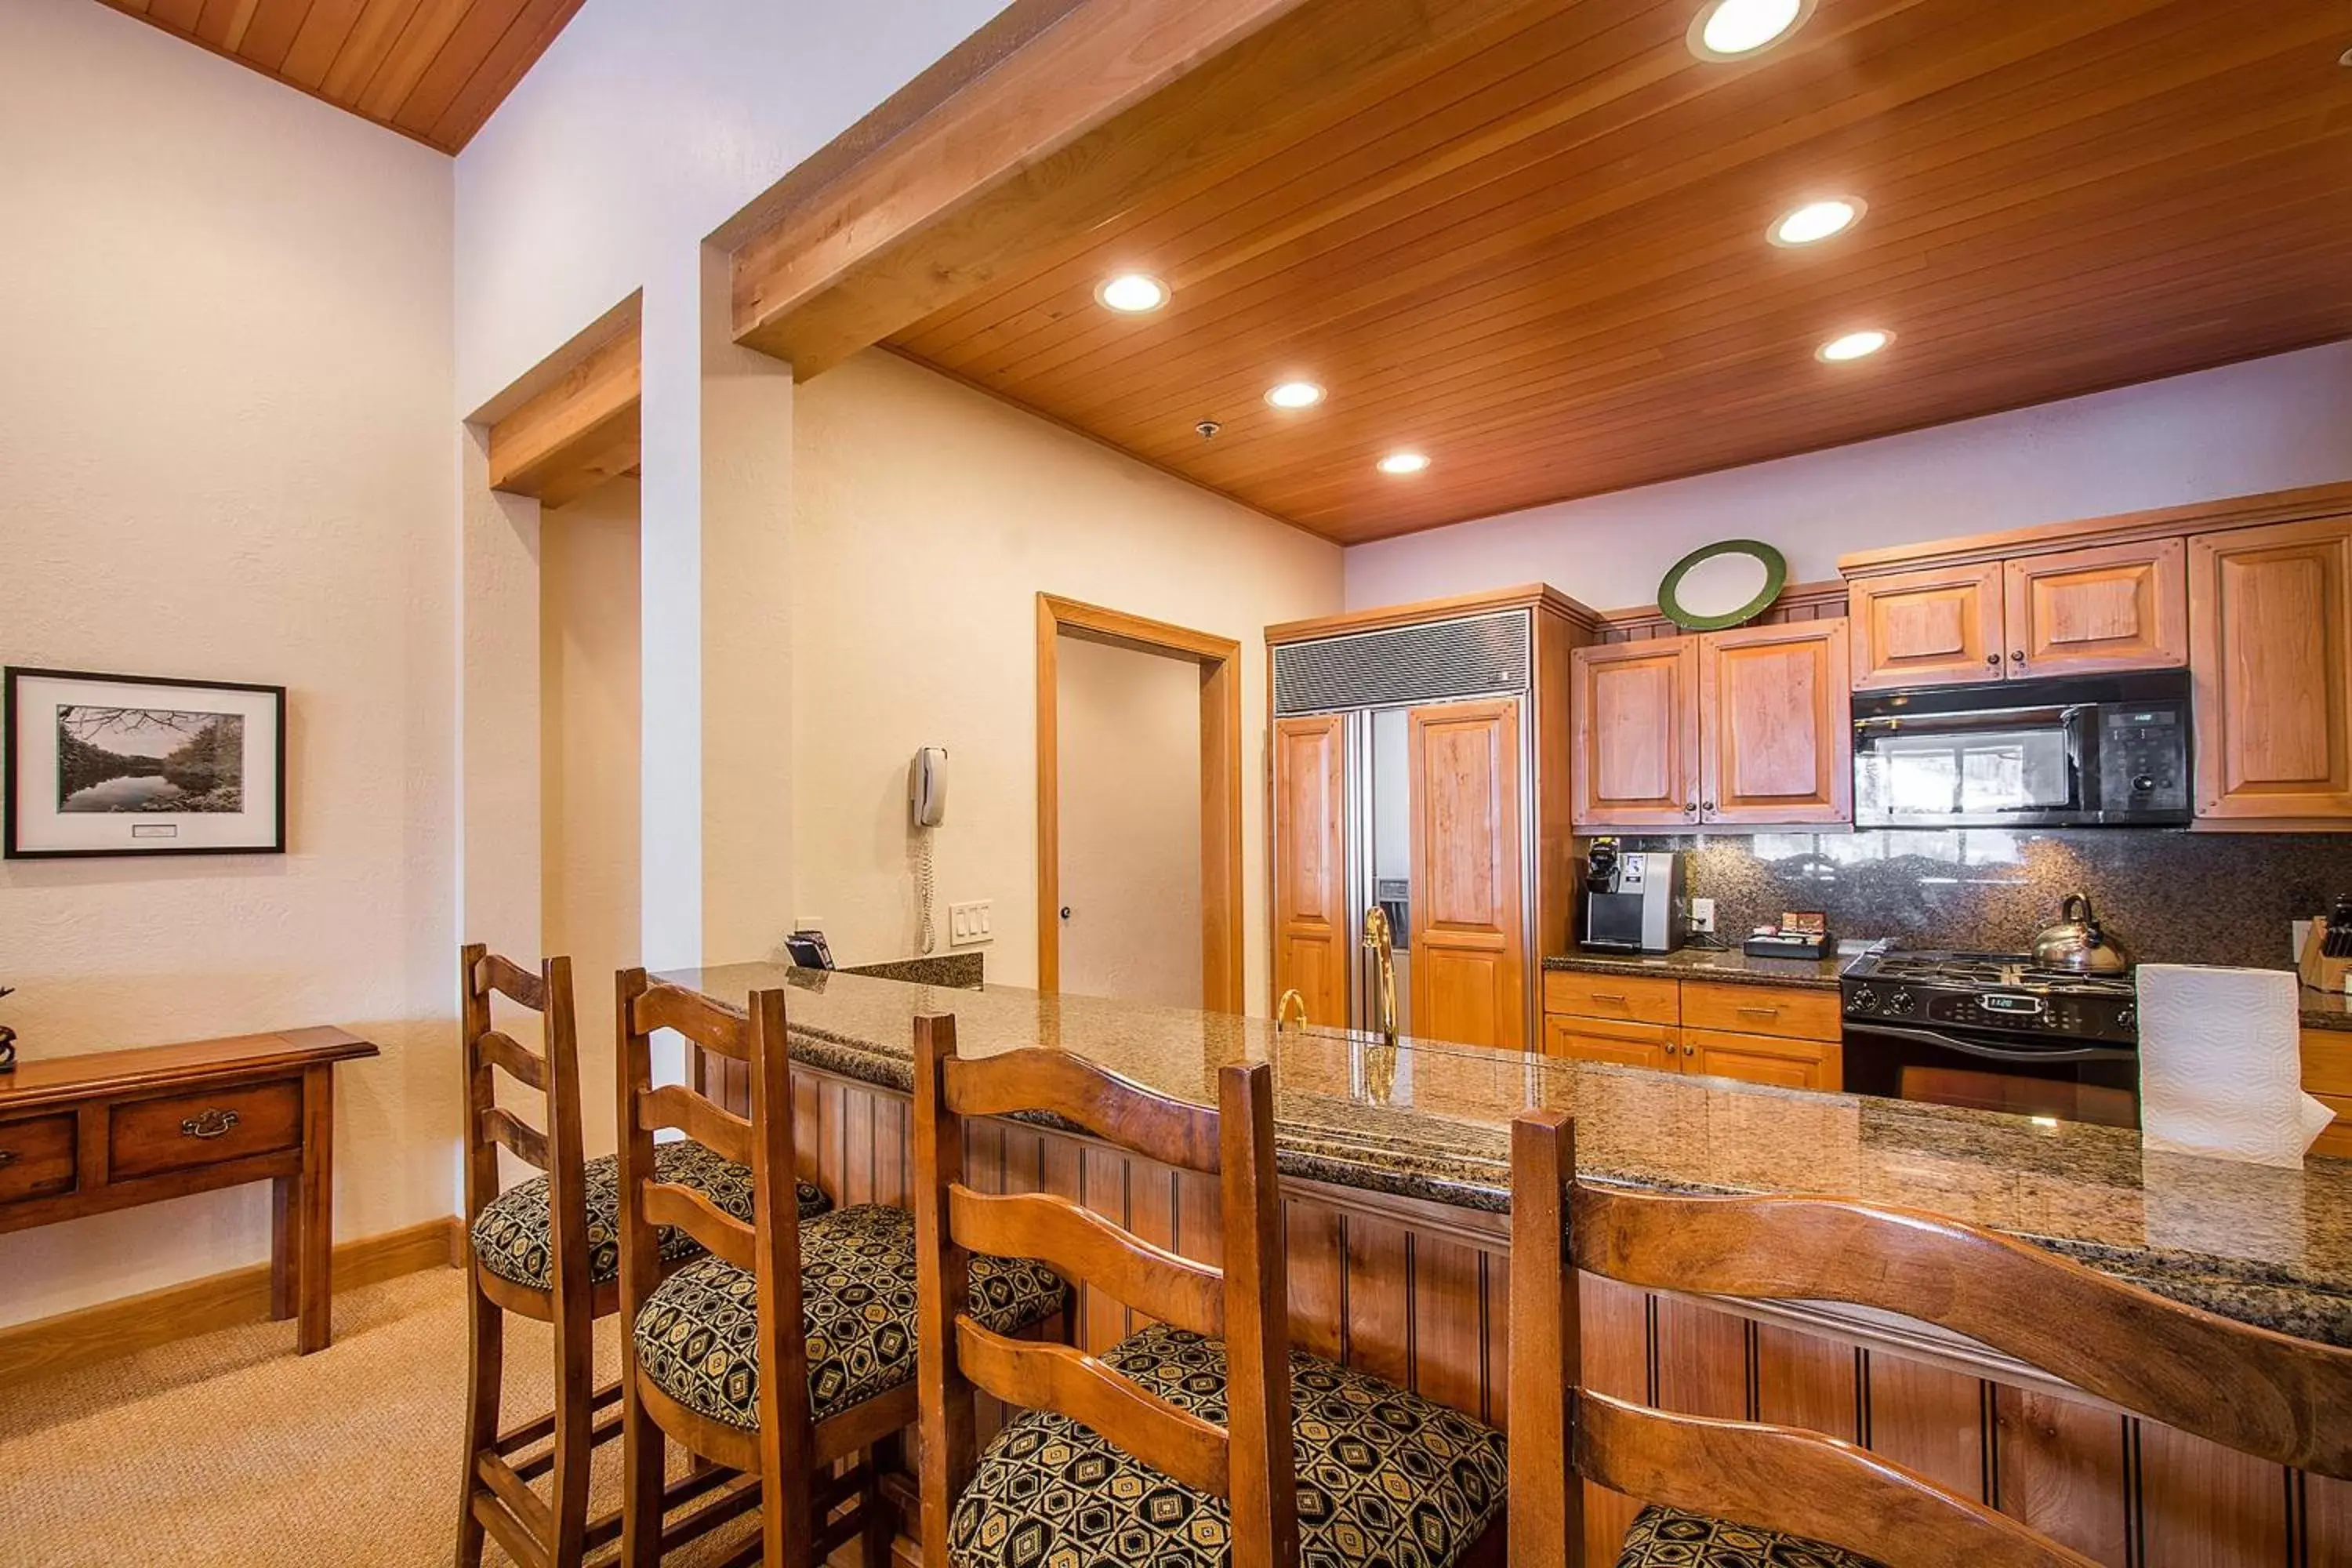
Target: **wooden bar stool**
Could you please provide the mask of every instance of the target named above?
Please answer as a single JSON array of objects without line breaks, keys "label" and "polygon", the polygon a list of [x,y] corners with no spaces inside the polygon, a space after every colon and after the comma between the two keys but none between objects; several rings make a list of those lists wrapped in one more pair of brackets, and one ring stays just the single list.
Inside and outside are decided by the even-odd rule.
[{"label": "wooden bar stool", "polygon": [[[526,1568],[567,1568],[621,1532],[619,1513],[591,1521],[587,1512],[591,1450],[620,1431],[617,1415],[597,1423],[596,1413],[620,1399],[620,1384],[594,1387],[592,1322],[618,1310],[617,1157],[583,1158],[575,1015],[569,959],[548,958],[536,974],[475,944],[461,949],[461,1029],[466,1086],[464,1169],[469,1245],[470,1373],[457,1562],[464,1568],[479,1563],[486,1529]],[[505,1319],[509,1311],[551,1324],[554,1337],[555,1408],[509,1431],[499,1430]],[[664,1149],[663,1171],[730,1212],[751,1213],[751,1173],[699,1144],[681,1142]],[[494,1026],[493,994],[541,1015],[542,1055]],[[495,1073],[503,1073],[542,1097],[542,1120],[537,1128],[497,1105]],[[497,1155],[501,1147],[545,1174],[501,1193]],[[700,1250],[683,1234],[666,1237],[662,1254],[673,1264]],[[676,1502],[701,1494],[727,1478],[709,1473],[681,1483]],[[810,1214],[828,1206],[820,1190],[803,1183],[797,1201]],[[551,1471],[552,1504],[531,1490],[530,1481]],[[515,1457],[552,1438],[540,1453]]]},{"label": "wooden bar stool", "polygon": [[[737,1562],[808,1568],[849,1541],[863,1539],[868,1568],[883,1568],[895,1531],[875,1448],[916,1420],[915,1220],[907,1210],[866,1204],[803,1220],[793,1198],[795,1151],[783,992],[752,993],[744,1017],[635,970],[622,973],[621,1306],[627,1317],[623,1384],[626,1488],[623,1559],[634,1568],[652,1568],[676,1540],[664,1537],[659,1509],[668,1438],[705,1459],[761,1479],[763,1534]],[[993,1327],[1017,1333],[1062,1311],[1063,1281],[1039,1264],[979,1258],[971,1268],[971,1294]],[[673,1127],[750,1167],[753,1199],[751,1219],[730,1214],[658,1167],[653,1132]],[[691,1088],[651,1084],[650,1034],[671,1028],[701,1051],[743,1066],[750,1084],[748,1121]],[[694,1236],[709,1252],[663,1279],[658,1249],[662,1226]]]},{"label": "wooden bar stool", "polygon": [[[1080,1568],[1086,1564],[1340,1564],[1378,1562],[1405,1568],[1502,1562],[1506,1463],[1502,1436],[1468,1417],[1380,1380],[1289,1349],[1284,1231],[1276,1173],[1271,1069],[1265,1064],[1223,1068],[1216,1111],[1158,1096],[1063,1051],[1032,1047],[973,1060],[957,1057],[951,1017],[917,1020],[914,1122],[923,1356],[922,1545],[927,1568]],[[1224,1266],[1221,1270],[1155,1247],[1058,1194],[984,1195],[962,1184],[963,1118],[1043,1111],[1139,1155],[1220,1179]],[[1066,1344],[1016,1343],[972,1312],[952,1310],[948,1288],[976,1251],[1034,1257],[1157,1320],[1098,1360]],[[976,1442],[974,1388],[1023,1408],[982,1449]]]},{"label": "wooden bar stool", "polygon": [[2056,1255],[1942,1216],[1834,1199],[1799,1196],[1691,1197],[1632,1193],[1575,1183],[1572,1125],[1560,1111],[1523,1114],[1513,1125],[1510,1391],[1513,1568],[1558,1568],[1585,1563],[1581,1479],[1644,1501],[1615,1561],[1620,1568],[1801,1563],[1832,1568],[2089,1568],[2089,1560],[2012,1519],[1858,1447],[1812,1431],[1664,1412],[1579,1387],[1578,1269],[1643,1288],[1757,1300],[1839,1301],[1902,1314],[1965,1334],[2114,1404],[2269,1461],[2340,1478],[2352,1476],[2352,1352],[2292,1338],[2168,1300]]}]

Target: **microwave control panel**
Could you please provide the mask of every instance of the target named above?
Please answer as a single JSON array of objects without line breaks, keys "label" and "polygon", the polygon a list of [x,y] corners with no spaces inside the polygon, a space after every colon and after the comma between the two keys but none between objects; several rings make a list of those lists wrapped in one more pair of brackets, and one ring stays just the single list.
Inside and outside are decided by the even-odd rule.
[{"label": "microwave control panel", "polygon": [[2099,749],[2100,802],[2106,814],[2187,813],[2189,802],[2188,717],[2183,703],[2162,701],[2138,705],[2104,704],[2099,709]]}]

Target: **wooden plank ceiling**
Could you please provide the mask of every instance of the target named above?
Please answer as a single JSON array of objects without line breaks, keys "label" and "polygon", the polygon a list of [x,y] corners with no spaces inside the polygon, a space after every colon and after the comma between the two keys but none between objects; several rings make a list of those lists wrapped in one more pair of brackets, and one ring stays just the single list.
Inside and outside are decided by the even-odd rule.
[{"label": "wooden plank ceiling", "polygon": [[[1853,441],[2352,336],[2351,13],[2340,0],[1828,0],[1782,45],[1742,63],[1702,63],[1685,46],[1694,0],[1548,0],[1518,8],[1508,28],[1373,76],[1213,163],[1137,192],[1117,214],[889,338],[897,350],[1275,515],[1349,542]],[[1764,235],[1778,215],[1817,195],[1860,195],[1869,206],[1857,228],[1811,248],[1774,248]],[[1135,268],[1167,279],[1175,298],[1156,315],[1119,318],[1093,302],[1099,279]],[[1882,354],[1840,366],[1813,358],[1822,342],[1858,327],[1897,334]],[[1268,385],[1297,375],[1328,387],[1321,407],[1286,415],[1262,401]],[[1428,454],[1429,470],[1403,479],[1375,471],[1380,455],[1405,447]]]},{"label": "wooden plank ceiling", "polygon": [[346,110],[453,154],[465,145],[578,10],[583,0],[101,0],[106,4]]}]

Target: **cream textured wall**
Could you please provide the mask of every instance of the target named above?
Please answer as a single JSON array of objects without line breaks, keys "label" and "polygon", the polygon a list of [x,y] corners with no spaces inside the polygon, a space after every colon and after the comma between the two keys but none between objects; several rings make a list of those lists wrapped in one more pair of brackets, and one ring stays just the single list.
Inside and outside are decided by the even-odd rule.
[{"label": "cream textured wall", "polygon": [[[287,856],[0,863],[0,981],[22,989],[1,1006],[34,1058],[291,1025],[337,1022],[382,1043],[384,1058],[344,1070],[337,1109],[339,1235],[371,1235],[454,1212],[453,700],[455,675],[450,166],[448,160],[87,0],[8,0],[0,31],[0,524],[7,591],[0,642],[5,662],[287,684],[289,694],[289,852]],[[0,1321],[18,1321],[263,1259],[268,1234],[266,1188],[253,1187],[0,1237]]]},{"label": "cream textured wall", "polygon": [[542,513],[541,535],[542,938],[546,952],[568,954],[572,962],[585,1135],[592,1156],[615,1147],[614,972],[640,962],[640,798],[638,760],[640,667],[638,483],[625,477],[608,482],[562,508]]},{"label": "cream textured wall", "polygon": [[1775,543],[1789,558],[1792,582],[1832,580],[1838,555],[1859,550],[2352,479],[2352,342],[2345,342],[1803,456],[1461,524],[1348,551],[1348,605],[1359,608],[1544,580],[1598,609],[1648,604],[1666,570],[1690,550],[1723,538],[1753,537]]},{"label": "cream textured wall", "polygon": [[1188,661],[1063,636],[1056,639],[1060,898],[1073,917],[1062,926],[1060,984],[1064,992],[1198,1008],[1203,998],[1200,764],[1200,667]]},{"label": "cream textured wall", "polygon": [[794,426],[793,676],[795,912],[822,916],[844,963],[910,953],[915,923],[904,774],[916,746],[942,744],[951,752],[950,809],[937,841],[939,902],[992,900],[995,938],[986,960],[992,979],[1025,985],[1035,980],[1035,594],[1042,590],[1232,637],[1243,645],[1247,997],[1253,1010],[1266,1008],[1263,753],[1265,624],[1336,611],[1340,598],[1339,551],[883,352],[870,352],[797,388]]}]

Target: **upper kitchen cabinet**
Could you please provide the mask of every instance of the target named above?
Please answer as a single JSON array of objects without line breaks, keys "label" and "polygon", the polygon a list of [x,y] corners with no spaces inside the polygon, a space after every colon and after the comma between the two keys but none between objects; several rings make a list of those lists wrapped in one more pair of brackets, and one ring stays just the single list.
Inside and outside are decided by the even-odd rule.
[{"label": "upper kitchen cabinet", "polygon": [[1689,827],[1700,818],[1700,720],[1698,638],[1675,637],[1580,647],[1572,653],[1570,699],[1575,734],[1572,816],[1576,826]]},{"label": "upper kitchen cabinet", "polygon": [[2259,820],[2266,826],[2335,826],[2352,818],[2352,514],[2203,534],[2188,541],[2189,646],[2194,702],[2198,817],[2221,825]]},{"label": "upper kitchen cabinet", "polygon": [[2003,662],[2003,574],[1998,562],[1911,572],[1859,579],[1850,584],[1852,689],[1960,684],[2000,679]]},{"label": "upper kitchen cabinet", "polygon": [[1852,820],[1853,731],[1848,716],[1849,621],[1842,619],[1744,627],[1698,637],[1701,756],[1700,820],[1707,824],[1835,824]]},{"label": "upper kitchen cabinet", "polygon": [[2099,546],[2011,560],[2004,563],[2008,675],[2025,677],[2177,668],[2189,662],[2187,550],[2183,540],[2167,539]]},{"label": "upper kitchen cabinet", "polygon": [[1848,621],[1837,618],[1595,646],[1575,650],[1570,688],[1576,710],[1575,821],[1580,829],[1689,828],[1702,826],[1841,823],[1851,819],[1851,726],[1847,715]]}]

